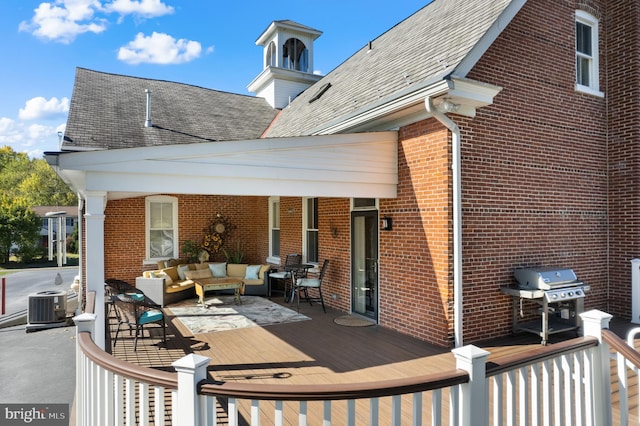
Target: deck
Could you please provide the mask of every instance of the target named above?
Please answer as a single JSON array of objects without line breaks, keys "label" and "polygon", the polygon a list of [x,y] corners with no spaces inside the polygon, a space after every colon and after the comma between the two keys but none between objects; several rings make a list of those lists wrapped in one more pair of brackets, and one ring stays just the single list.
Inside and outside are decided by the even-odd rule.
[{"label": "deck", "polygon": [[[233,380],[260,383],[287,383],[304,384],[378,381],[413,376],[455,368],[455,362],[449,350],[407,336],[377,325],[362,327],[349,327],[336,324],[333,320],[345,313],[329,308],[325,315],[319,304],[301,304],[300,312],[312,320],[260,327],[247,328],[228,331],[193,335],[178,321],[171,316],[169,305],[166,348],[162,345],[161,336],[154,328],[138,341],[137,351],[133,352],[133,339],[126,330],[121,332],[115,349],[109,346],[117,325],[115,318],[111,316],[107,351],[121,359],[144,366],[173,371],[171,363],[189,353],[194,353],[211,358],[210,369],[212,378],[224,381]],[[540,345],[540,338],[529,332],[517,335],[475,344],[491,353],[489,359],[526,350]],[[611,328],[623,337],[631,325],[621,321],[614,321]],[[574,332],[552,335],[551,343],[574,337]],[[274,302],[283,304],[281,298],[273,298]]]},{"label": "deck", "polygon": [[[246,328],[229,331],[193,335],[178,320],[172,319],[170,308],[166,311],[168,320],[166,348],[161,341],[161,333],[153,329],[138,341],[138,350],[133,352],[133,339],[126,330],[121,332],[115,349],[110,347],[110,339],[107,339],[107,350],[120,359],[140,365],[173,372],[172,363],[187,354],[194,353],[210,358],[209,373],[212,379],[225,382],[234,381],[249,383],[313,384],[363,383],[428,374],[455,369],[455,361],[449,349],[436,346],[401,334],[377,325],[362,327],[349,327],[336,324],[333,320],[345,313],[328,308],[325,315],[319,305],[301,304],[300,312],[312,320],[260,327]],[[540,338],[529,332],[518,335],[475,344],[490,352],[489,360],[540,346]],[[624,338],[627,330],[635,325],[620,321],[613,321],[610,328]],[[575,332],[551,335],[550,344],[575,337]],[[112,315],[107,336],[113,337],[117,323]],[[273,301],[282,303],[280,297]]]}]

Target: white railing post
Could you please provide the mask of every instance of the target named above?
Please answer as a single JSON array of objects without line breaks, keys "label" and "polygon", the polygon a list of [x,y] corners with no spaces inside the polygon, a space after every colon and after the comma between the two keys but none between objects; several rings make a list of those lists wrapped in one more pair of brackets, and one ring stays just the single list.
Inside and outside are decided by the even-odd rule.
[{"label": "white railing post", "polygon": [[460,405],[459,424],[462,426],[488,426],[488,406],[486,371],[486,360],[491,353],[472,345],[462,347],[451,350],[456,360],[456,368],[465,370],[469,373],[470,381],[460,386]]},{"label": "white railing post", "polygon": [[591,310],[581,314],[583,332],[584,336],[596,337],[599,341],[599,345],[593,352],[593,358],[590,362],[587,371],[591,378],[590,383],[590,387],[587,383],[587,391],[591,393],[586,398],[586,402],[588,406],[587,413],[587,417],[591,417],[591,424],[600,425],[604,425],[611,424],[612,414],[611,410],[610,373],[609,345],[602,338],[602,330],[608,328],[612,315],[606,313],[598,310]]},{"label": "white railing post", "polygon": [[178,375],[177,404],[173,406],[173,424],[179,426],[197,426],[201,424],[200,408],[199,405],[200,399],[197,392],[197,384],[207,377],[207,369],[210,359],[196,354],[190,354],[172,363]]},{"label": "white railing post", "polygon": [[86,417],[87,410],[83,402],[87,400],[85,395],[88,390],[87,385],[87,379],[85,375],[86,370],[82,352],[78,346],[78,341],[77,337],[80,332],[89,332],[93,339],[93,333],[95,328],[96,314],[84,313],[74,317],[73,320],[76,326],[76,388],[75,392],[76,410],[76,425],[81,426],[91,424]]}]

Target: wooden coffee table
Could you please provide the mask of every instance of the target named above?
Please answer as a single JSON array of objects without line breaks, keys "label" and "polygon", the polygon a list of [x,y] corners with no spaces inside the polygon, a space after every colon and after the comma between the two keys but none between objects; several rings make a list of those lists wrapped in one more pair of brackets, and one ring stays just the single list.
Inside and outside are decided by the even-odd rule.
[{"label": "wooden coffee table", "polygon": [[236,304],[242,304],[241,295],[244,285],[243,280],[238,278],[203,278],[199,279],[194,279],[195,291],[199,298],[198,303],[206,307],[204,301],[204,296],[207,291],[220,290],[226,290],[231,289],[235,290],[234,297]]}]

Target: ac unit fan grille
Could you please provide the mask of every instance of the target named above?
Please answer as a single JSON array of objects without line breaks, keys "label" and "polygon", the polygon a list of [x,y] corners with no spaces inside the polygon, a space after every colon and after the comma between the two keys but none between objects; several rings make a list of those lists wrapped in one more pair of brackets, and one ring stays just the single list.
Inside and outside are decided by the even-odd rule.
[{"label": "ac unit fan grille", "polygon": [[46,291],[33,294],[29,296],[28,315],[28,322],[31,324],[39,324],[66,321],[66,307],[67,297],[66,292]]}]

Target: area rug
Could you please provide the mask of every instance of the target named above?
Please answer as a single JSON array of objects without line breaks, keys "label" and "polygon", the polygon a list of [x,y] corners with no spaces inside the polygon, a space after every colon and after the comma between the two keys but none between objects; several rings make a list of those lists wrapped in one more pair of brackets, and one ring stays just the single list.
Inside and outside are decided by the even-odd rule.
[{"label": "area rug", "polygon": [[167,308],[192,334],[199,334],[226,331],[252,327],[260,327],[309,320],[310,318],[306,316],[264,298],[255,296],[242,296],[242,304],[234,304],[234,296],[219,296],[205,299],[206,308],[196,304],[196,299],[184,300]]},{"label": "area rug", "polygon": [[337,317],[333,320],[336,324],[344,326],[357,327],[362,327],[375,325],[375,323],[370,320],[348,315]]}]

